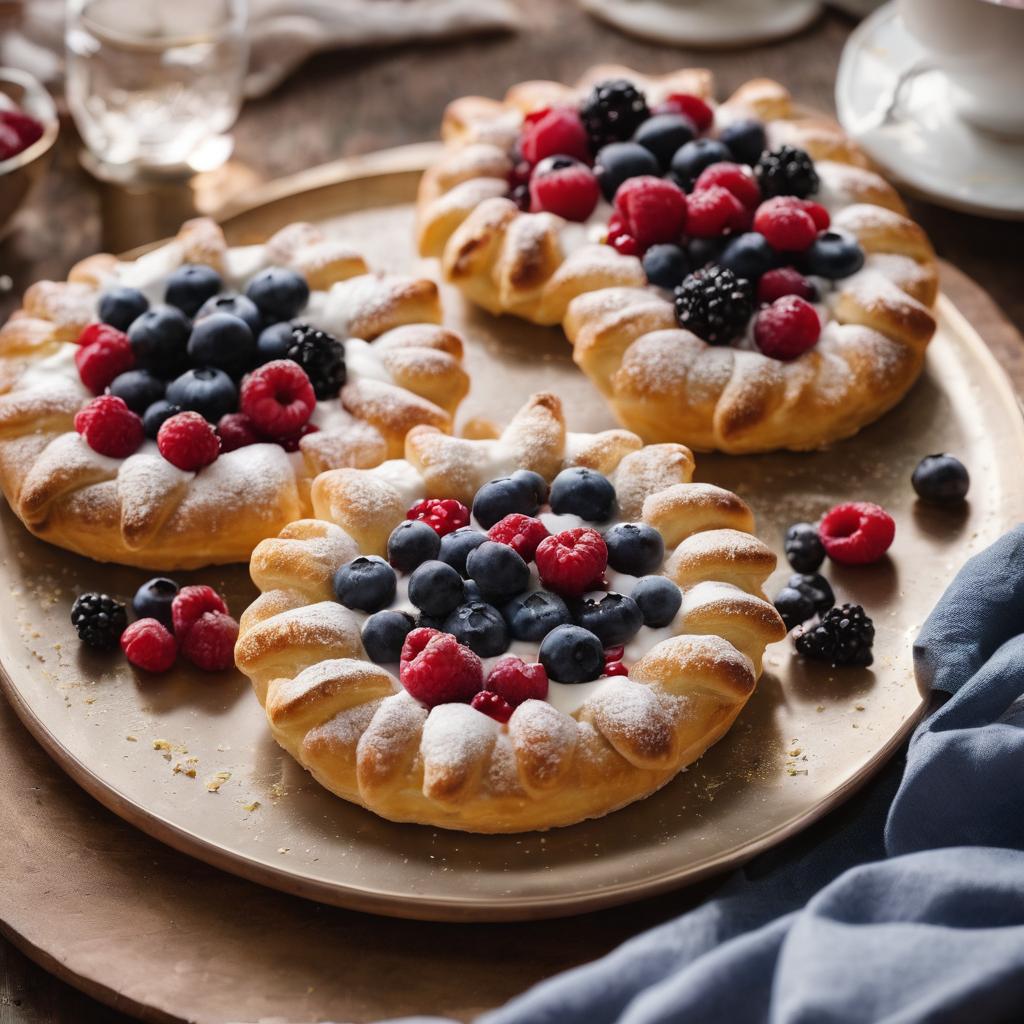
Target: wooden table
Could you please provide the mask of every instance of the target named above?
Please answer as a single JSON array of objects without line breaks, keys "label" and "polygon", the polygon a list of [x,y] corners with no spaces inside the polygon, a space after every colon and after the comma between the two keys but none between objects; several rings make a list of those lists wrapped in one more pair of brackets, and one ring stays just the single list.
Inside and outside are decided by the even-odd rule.
[{"label": "wooden table", "polygon": [[[752,76],[767,75],[787,83],[799,100],[830,110],[835,68],[852,20],[831,12],[805,33],[778,45],[730,53],[696,54],[630,40],[583,16],[572,3],[526,0],[520,4],[529,29],[518,35],[353,54],[328,54],[312,60],[270,97],[247,104],[237,127],[237,157],[269,179],[338,157],[433,138],[444,103],[467,92],[499,96],[510,83],[527,78],[571,79],[594,62],[616,62],[657,71],[700,62],[715,70],[722,94]],[[0,245],[0,308],[0,321],[12,310],[25,287],[40,277],[63,278],[70,264],[100,247],[99,207],[93,183],[78,166],[73,131],[65,129],[50,176],[21,217],[19,230]],[[939,253],[988,290],[1013,325],[1024,330],[1024,289],[1020,288],[1024,225],[983,220],[915,201],[911,211],[929,233]],[[100,1005],[55,979],[0,939],[0,1024],[125,1024],[130,1018]],[[1024,390],[1024,348],[997,312],[971,289],[973,303],[965,311],[1005,365],[1019,390]],[[956,300],[965,288],[957,274],[945,283]],[[123,828],[127,840],[152,844],[147,838]],[[68,799],[90,802],[76,791]],[[98,817],[108,813],[94,804]]]}]

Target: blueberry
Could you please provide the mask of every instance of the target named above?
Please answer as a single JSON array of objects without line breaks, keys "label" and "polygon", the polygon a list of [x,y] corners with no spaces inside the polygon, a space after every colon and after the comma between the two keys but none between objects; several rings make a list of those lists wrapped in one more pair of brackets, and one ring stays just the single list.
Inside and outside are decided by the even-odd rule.
[{"label": "blueberry", "polygon": [[649,247],[643,257],[643,269],[650,283],[659,287],[671,290],[681,283],[690,271],[690,262],[685,249],[678,245],[666,243]]},{"label": "blueberry", "polygon": [[165,302],[178,308],[189,317],[193,317],[206,302],[220,292],[223,286],[221,276],[211,267],[200,264],[186,264],[176,269],[169,277],[165,292]]},{"label": "blueberry", "polygon": [[818,573],[797,573],[789,577],[786,586],[801,592],[811,600],[815,611],[821,615],[835,604],[835,597],[832,589],[827,579]]},{"label": "blueberry", "polygon": [[754,282],[767,271],[779,265],[779,256],[763,235],[757,232],[746,232],[735,237],[728,242],[716,261],[721,265],[733,271],[738,276]]},{"label": "blueberry", "polygon": [[605,146],[598,151],[595,158],[594,171],[603,195],[608,202],[612,202],[616,192],[623,182],[630,178],[645,175],[660,175],[661,171],[656,157],[645,147],[635,142],[616,142]]},{"label": "blueberry", "polygon": [[293,325],[286,320],[269,326],[261,331],[256,342],[256,362],[261,365],[274,360],[287,358],[287,354],[293,343]]},{"label": "blueberry", "polygon": [[598,637],[584,628],[574,625],[560,625],[550,632],[541,643],[538,657],[550,680],[568,684],[588,682],[600,677],[604,669],[604,648]]},{"label": "blueberry", "polygon": [[217,367],[234,376],[239,376],[252,366],[256,359],[256,343],[252,332],[247,323],[238,317],[227,313],[215,313],[196,320],[187,345],[187,352],[192,364]]},{"label": "blueberry", "polygon": [[508,648],[509,643],[508,628],[500,612],[491,605],[481,601],[461,604],[445,618],[443,630],[455,636],[458,641],[468,647],[480,657],[491,657],[504,653]]},{"label": "blueberry", "polygon": [[389,563],[398,571],[409,573],[425,561],[437,559],[442,540],[435,531],[424,522],[415,520],[405,520],[395,527],[389,537],[387,544],[387,555]]},{"label": "blueberry", "polygon": [[512,472],[511,479],[525,487],[536,503],[537,510],[547,501],[549,489],[547,481],[540,474],[530,470],[520,469]]},{"label": "blueberry", "polygon": [[143,414],[143,424],[145,433],[148,438],[155,440],[160,428],[166,420],[182,411],[182,407],[172,404],[164,399],[160,399],[149,406]]},{"label": "blueberry", "polygon": [[615,490],[610,481],[597,471],[584,467],[571,467],[560,472],[551,485],[550,498],[551,510],[557,514],[574,514],[589,522],[604,522],[611,518],[615,505]]},{"label": "blueberry", "polygon": [[630,595],[640,609],[645,625],[652,628],[660,628],[668,625],[675,617],[682,603],[682,595],[675,583],[663,576],[649,575],[638,580]]},{"label": "blueberry", "polygon": [[409,600],[424,613],[432,617],[443,618],[464,601],[464,585],[461,575],[447,563],[434,559],[421,563],[411,574],[408,585]]},{"label": "blueberry", "polygon": [[164,397],[166,382],[146,369],[133,369],[118,375],[109,386],[109,393],[123,399],[131,410],[142,415],[148,407]]},{"label": "blueberry", "polygon": [[396,576],[394,571],[380,556],[362,555],[342,565],[335,573],[333,583],[336,599],[343,605],[349,608],[373,613],[383,609],[394,600],[396,592]]},{"label": "blueberry", "polygon": [[656,571],[661,567],[665,552],[664,541],[659,531],[649,525],[637,523],[620,523],[610,528],[603,536],[608,549],[608,565],[616,571],[635,576],[643,576]]},{"label": "blueberry", "polygon": [[535,515],[540,506],[533,481],[522,477],[518,478],[514,476],[502,477],[485,483],[477,492],[473,500],[472,513],[479,524],[486,530],[510,513],[520,513],[530,516]]},{"label": "blueberry", "polygon": [[502,611],[512,637],[517,640],[528,641],[540,641],[552,630],[558,626],[572,622],[568,607],[561,597],[548,591],[538,590],[517,596],[503,606]]},{"label": "blueberry", "polygon": [[695,271],[717,262],[719,256],[727,243],[727,239],[723,237],[716,237],[712,238],[694,238],[688,243],[687,254],[690,262],[691,270]]},{"label": "blueberry", "polygon": [[155,577],[141,585],[134,596],[132,603],[133,612],[137,618],[153,618],[164,624],[169,629],[173,629],[171,605],[179,589],[178,584],[169,578]]},{"label": "blueberry", "polygon": [[415,620],[408,613],[394,610],[383,610],[369,616],[364,624],[362,631],[362,640],[363,646],[370,660],[378,664],[387,664],[399,662],[402,647],[407,636],[416,626]]},{"label": "blueberry", "polygon": [[526,590],[530,579],[530,567],[515,550],[509,546],[487,540],[468,554],[467,570],[470,577],[475,580],[485,599],[492,601],[505,601]]},{"label": "blueberry", "polygon": [[744,164],[753,165],[757,163],[762,153],[767,147],[767,140],[764,125],[756,119],[742,119],[725,126],[719,134],[719,139],[729,150],[734,160]]},{"label": "blueberry", "polygon": [[416,628],[428,628],[443,632],[444,628],[444,623],[446,616],[438,617],[420,613],[416,621]]},{"label": "blueberry", "polygon": [[99,300],[98,312],[99,320],[125,332],[131,324],[149,308],[149,301],[142,292],[135,288],[124,286],[115,286],[102,293]]},{"label": "blueberry", "polygon": [[575,622],[598,637],[605,648],[626,643],[636,635],[643,623],[643,615],[637,603],[630,597],[615,593],[598,592],[592,595],[587,595],[573,603],[572,609]]},{"label": "blueberry", "polygon": [[224,371],[210,366],[187,370],[168,385],[166,393],[167,400],[183,409],[197,411],[214,424],[226,413],[238,411],[238,395],[236,385]]},{"label": "blueberry", "polygon": [[815,612],[814,602],[806,593],[788,586],[781,589],[775,598],[774,604],[787,629],[791,630],[811,618]]},{"label": "blueberry", "polygon": [[483,596],[477,583],[471,579],[464,579],[464,603],[483,602]]},{"label": "blueberry", "polygon": [[919,463],[912,473],[912,484],[915,491],[922,500],[938,504],[955,504],[961,502],[967,495],[970,484],[970,477],[967,469],[961,461],[952,455],[946,453],[926,456]]},{"label": "blueberry", "polygon": [[721,142],[710,138],[701,138],[687,142],[676,151],[671,160],[671,176],[687,193],[691,190],[696,179],[704,169],[714,163],[731,160],[730,150]]},{"label": "blueberry", "polygon": [[191,328],[191,322],[182,311],[173,306],[157,305],[139,316],[130,326],[127,332],[138,367],[152,370],[159,374],[172,374],[186,364],[186,348]]},{"label": "blueberry", "polygon": [[811,573],[818,569],[824,561],[825,550],[816,527],[809,523],[800,522],[790,526],[786,532],[784,540],[784,549],[786,557],[793,569],[801,573]]},{"label": "blueberry", "polygon": [[294,270],[281,267],[269,267],[256,275],[249,283],[246,290],[247,297],[252,300],[268,320],[287,320],[295,316],[306,306],[310,294],[310,290],[305,278]]},{"label": "blueberry", "polygon": [[641,124],[634,134],[633,141],[641,145],[652,153],[658,161],[663,172],[667,171],[677,150],[696,137],[697,131],[692,121],[684,115],[673,113],[654,115]]},{"label": "blueberry", "polygon": [[437,558],[453,567],[464,577],[468,575],[466,566],[467,558],[471,551],[488,541],[487,535],[470,526],[466,526],[454,531],[441,538],[440,548]]},{"label": "blueberry", "polygon": [[803,270],[807,273],[831,279],[845,278],[860,270],[864,263],[864,254],[857,240],[850,234],[839,229],[833,228],[820,233],[803,255],[800,262]]},{"label": "blueberry", "polygon": [[235,293],[230,293],[222,295],[214,296],[206,301],[197,313],[197,319],[213,315],[215,313],[227,313],[240,318],[247,323],[254,337],[258,337],[262,330],[264,325],[262,316],[257,306],[246,296]]}]

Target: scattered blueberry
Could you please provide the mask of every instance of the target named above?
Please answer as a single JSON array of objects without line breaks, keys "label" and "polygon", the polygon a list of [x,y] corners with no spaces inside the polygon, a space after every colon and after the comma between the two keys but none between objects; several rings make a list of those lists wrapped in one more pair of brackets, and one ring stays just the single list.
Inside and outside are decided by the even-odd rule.
[{"label": "scattered blueberry", "polygon": [[658,160],[662,173],[668,170],[674,155],[683,145],[693,140],[698,134],[692,121],[683,114],[666,113],[653,116],[641,124],[634,134],[633,140],[651,152]]},{"label": "scattered blueberry", "polygon": [[833,279],[845,278],[860,270],[864,263],[864,254],[857,240],[851,234],[836,228],[821,232],[806,252],[802,255],[801,264],[805,272],[818,276]]},{"label": "scattered blueberry", "polygon": [[464,587],[462,577],[453,567],[442,561],[432,559],[422,563],[414,570],[409,578],[408,587],[409,600],[424,613],[433,617],[444,618],[464,601]]},{"label": "scattered blueberry", "polygon": [[664,576],[650,575],[638,580],[630,595],[641,611],[645,625],[652,628],[660,628],[668,625],[676,617],[682,602],[682,594],[677,585]]},{"label": "scattered blueberry", "polygon": [[470,603],[483,601],[483,596],[478,585],[475,580],[469,579],[464,579],[464,603]]},{"label": "scattered blueberry", "polygon": [[188,356],[194,364],[217,367],[234,376],[239,376],[255,362],[256,344],[253,334],[246,322],[238,317],[227,313],[215,313],[199,319],[194,323],[187,347]]},{"label": "scattered blueberry", "polygon": [[165,304],[153,307],[138,317],[130,326],[127,332],[138,368],[149,369],[159,374],[172,374],[186,364],[186,348],[192,323],[180,309]]},{"label": "scattered blueberry", "polygon": [[801,573],[811,573],[816,571],[824,561],[825,550],[816,527],[806,521],[791,525],[786,532],[784,542],[784,549],[786,557],[793,569]]},{"label": "scattered blueberry", "polygon": [[148,370],[142,369],[133,369],[118,375],[110,384],[108,390],[110,394],[122,398],[131,410],[142,415],[148,407],[164,397],[166,382]]},{"label": "scattered blueberry", "polygon": [[268,320],[287,320],[297,315],[307,304],[310,292],[308,284],[302,275],[291,269],[279,267],[269,267],[260,272],[250,281],[246,290],[247,297],[252,300]]},{"label": "scattered blueberry", "polygon": [[659,531],[649,525],[638,523],[619,523],[605,532],[604,539],[608,549],[608,564],[613,570],[635,576],[644,576],[659,569],[664,557],[664,541]]},{"label": "scattered blueberry", "polygon": [[690,271],[690,262],[686,251],[682,246],[669,243],[652,245],[643,255],[643,268],[649,282],[656,286],[670,290],[678,286]]},{"label": "scattered blueberry", "polygon": [[724,237],[715,237],[711,238],[697,238],[691,239],[687,246],[687,253],[692,271],[696,271],[716,262],[728,240]]},{"label": "scattered blueberry", "polygon": [[473,500],[472,514],[485,531],[510,513],[520,513],[530,516],[535,515],[541,504],[537,501],[535,484],[531,479],[513,476],[503,477],[485,483],[477,492]]},{"label": "scattered blueberry", "polygon": [[500,612],[491,605],[481,601],[462,604],[449,614],[444,623],[443,630],[455,636],[458,641],[468,647],[480,657],[491,657],[504,653],[508,648],[509,642],[508,629],[505,621]]},{"label": "scattered blueberry", "polygon": [[961,461],[950,453],[927,455],[919,462],[912,475],[912,484],[915,491],[922,500],[938,504],[957,504],[965,498],[969,490],[970,480],[968,470]]},{"label": "scattered blueberry", "polygon": [[660,175],[661,171],[656,157],[645,147],[635,142],[616,142],[605,146],[598,151],[595,158],[594,171],[603,195],[608,202],[612,202],[616,192],[623,182],[630,178],[645,175]]},{"label": "scattered blueberry", "polygon": [[261,365],[270,361],[287,358],[288,351],[292,344],[292,324],[286,320],[271,325],[263,329],[258,336],[256,344],[256,362]]},{"label": "scattered blueberry", "polygon": [[729,241],[718,257],[717,263],[731,270],[739,277],[755,281],[768,271],[779,265],[779,256],[761,233],[752,231],[741,234]]},{"label": "scattered blueberry", "polygon": [[264,326],[262,316],[257,306],[246,296],[235,293],[229,293],[209,298],[199,310],[196,317],[198,319],[218,313],[226,313],[238,317],[247,323],[254,337],[258,337]]},{"label": "scattered blueberry", "polygon": [[589,522],[604,522],[611,518],[615,505],[615,490],[610,481],[598,471],[584,467],[571,467],[560,472],[551,485],[550,502],[552,511],[557,514],[574,514]]},{"label": "scattered blueberry", "polygon": [[787,583],[787,588],[797,589],[813,602],[815,612],[822,614],[835,604],[835,597],[831,586],[825,577],[817,573],[798,573],[791,575]]},{"label": "scattered blueberry", "polygon": [[200,367],[188,370],[169,383],[166,392],[166,400],[180,408],[198,412],[211,422],[215,423],[226,413],[237,411],[238,405],[238,395],[236,385],[224,371],[213,367]]},{"label": "scattered blueberry", "polygon": [[391,664],[399,661],[402,647],[407,636],[416,626],[416,622],[409,613],[392,610],[383,610],[370,615],[365,622],[362,631],[362,640],[363,646],[370,660],[378,664]]},{"label": "scattered blueberry", "polygon": [[136,319],[149,309],[149,301],[142,292],[135,288],[124,286],[115,286],[102,293],[99,300],[98,313],[100,320],[122,331],[126,331]]},{"label": "scattered blueberry", "polygon": [[786,586],[775,597],[774,604],[787,629],[791,630],[811,618],[815,613],[814,602],[807,594],[800,590]]},{"label": "scattered blueberry", "polygon": [[538,473],[525,469],[518,469],[511,474],[511,479],[517,483],[525,487],[536,503],[536,511],[547,501],[549,490],[547,481]]},{"label": "scattered blueberry", "polygon": [[687,193],[691,190],[696,179],[704,169],[714,163],[731,160],[731,154],[727,147],[719,140],[708,138],[700,138],[688,142],[678,149],[671,159],[671,176]]},{"label": "scattered blueberry", "polygon": [[596,635],[605,647],[624,644],[634,637],[644,623],[641,609],[631,597],[615,593],[596,592],[573,603],[573,617],[576,623]]},{"label": "scattered blueberry", "polygon": [[426,561],[437,560],[441,544],[441,539],[435,530],[424,522],[417,520],[405,520],[395,527],[389,537],[387,544],[387,554],[389,563],[396,569],[402,572],[410,572]]},{"label": "scattered blueberry", "polygon": [[466,564],[467,558],[471,551],[488,541],[487,535],[467,525],[446,535],[441,540],[439,552],[437,556],[440,560],[452,566],[465,578],[468,574]]},{"label": "scattered blueberry", "polygon": [[179,589],[178,584],[169,578],[155,577],[141,585],[134,596],[132,603],[133,612],[137,618],[155,618],[169,629],[173,629],[171,605]]},{"label": "scattered blueberry", "polygon": [[165,292],[165,302],[178,308],[189,317],[193,317],[206,302],[220,292],[223,285],[220,275],[211,267],[200,264],[186,264],[176,269],[169,277]]},{"label": "scattered blueberry", "polygon": [[335,594],[339,603],[349,608],[373,613],[381,610],[393,601],[396,593],[396,577],[393,569],[380,556],[362,555],[339,567],[334,576],[333,583]]},{"label": "scattered blueberry", "polygon": [[538,658],[550,679],[562,683],[571,684],[588,682],[600,677],[604,669],[604,648],[597,636],[582,627],[574,625],[561,625],[549,632],[540,645]]},{"label": "scattered blueberry", "polygon": [[562,598],[555,594],[544,590],[538,590],[516,596],[503,607],[502,612],[513,638],[517,640],[530,641],[540,641],[557,626],[570,623],[571,617],[569,610]]},{"label": "scattered blueberry", "polygon": [[469,553],[467,560],[467,570],[470,577],[475,580],[485,599],[500,602],[507,601],[527,588],[530,578],[529,566],[515,550],[508,545],[486,541]]},{"label": "scattered blueberry", "polygon": [[741,163],[752,165],[756,164],[767,145],[767,139],[763,123],[755,119],[742,119],[725,126],[719,134],[719,139],[729,150],[733,159]]},{"label": "scattered blueberry", "polygon": [[144,432],[148,438],[155,440],[160,428],[166,420],[182,411],[182,407],[172,404],[164,399],[160,399],[149,406],[143,414],[143,420]]}]

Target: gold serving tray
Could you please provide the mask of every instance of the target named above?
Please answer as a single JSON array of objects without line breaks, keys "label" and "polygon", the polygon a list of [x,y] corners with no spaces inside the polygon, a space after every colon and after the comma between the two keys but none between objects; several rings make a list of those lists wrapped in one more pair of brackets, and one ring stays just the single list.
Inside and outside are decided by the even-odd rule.
[{"label": "gold serving tray", "polygon": [[[1024,508],[1024,424],[1011,387],[985,345],[951,303],[943,297],[937,307],[940,324],[922,380],[896,410],[857,437],[822,453],[698,457],[698,478],[736,490],[756,509],[759,534],[780,553],[783,528],[843,500],[878,500],[897,518],[897,536],[890,558],[870,568],[825,567],[840,600],[863,602],[879,629],[873,669],[833,669],[793,658],[789,640],[771,647],[757,692],[730,733],[697,764],[653,797],[599,820],[541,834],[476,836],[384,821],[321,790],[272,740],[247,682],[235,672],[214,677],[182,668],[164,677],[137,677],[120,657],[99,655],[80,647],[68,622],[69,605],[79,591],[102,588],[127,600],[147,573],[91,563],[34,540],[5,508],[0,546],[0,684],[26,726],[68,773],[103,804],[153,836],[211,864],[289,893],[385,915],[438,920],[521,920],[579,913],[660,893],[730,868],[802,829],[846,798],[881,766],[911,729],[924,706],[913,677],[910,646],[924,618],[959,566],[1016,521]],[[381,268],[437,271],[412,256],[412,204],[418,175],[435,147],[418,145],[311,171],[263,190],[256,205],[231,211],[224,224],[231,242],[257,241],[291,220],[308,219],[356,242]],[[446,289],[447,322],[465,336],[474,386],[459,416],[505,420],[535,389],[552,389],[563,397],[572,430],[598,430],[614,424],[600,397],[575,366],[561,332],[483,314]],[[908,479],[920,456],[943,449],[959,454],[973,473],[970,500],[960,512],[918,505]],[[243,566],[180,575],[224,589],[237,615],[255,595]],[[789,571],[782,567],[768,585],[773,594]]]}]

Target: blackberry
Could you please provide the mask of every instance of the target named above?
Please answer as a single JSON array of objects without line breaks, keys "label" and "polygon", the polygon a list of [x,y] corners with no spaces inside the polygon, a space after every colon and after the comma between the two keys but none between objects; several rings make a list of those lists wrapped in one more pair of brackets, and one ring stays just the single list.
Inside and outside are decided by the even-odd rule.
[{"label": "blackberry", "polygon": [[580,105],[580,115],[589,137],[592,149],[595,153],[605,145],[630,139],[636,130],[650,115],[644,94],[626,79],[614,79],[598,83]]},{"label": "blackberry", "polygon": [[786,557],[793,569],[800,573],[813,573],[820,567],[824,560],[826,552],[816,527],[809,523],[801,522],[791,525],[786,532],[784,542],[784,549]]},{"label": "blackberry", "polygon": [[790,576],[786,586],[802,593],[812,601],[814,612],[820,615],[824,613],[835,604],[835,597],[831,585],[825,577],[817,573],[797,573]]},{"label": "blackberry", "polygon": [[126,606],[105,594],[91,592],[77,596],[71,610],[71,623],[77,630],[80,640],[88,646],[101,650],[109,650],[117,646],[119,640],[127,625]]},{"label": "blackberry", "polygon": [[764,198],[787,195],[805,198],[818,190],[819,180],[812,159],[804,150],[784,144],[777,149],[763,152],[754,168]]},{"label": "blackberry", "polygon": [[795,637],[796,650],[803,656],[811,659],[831,662],[833,666],[840,665],[869,666],[873,660],[872,648],[875,632],[873,623],[861,606],[849,603],[828,610],[816,625],[798,632]]},{"label": "blackberry", "polygon": [[331,335],[308,324],[301,323],[295,325],[292,331],[292,342],[286,356],[302,367],[310,378],[317,400],[335,399],[346,380],[345,351],[343,343]]},{"label": "blackberry", "polygon": [[712,345],[727,344],[744,330],[754,310],[753,287],[747,279],[737,277],[733,271],[718,265],[692,272],[675,290],[675,315],[678,323]]}]

